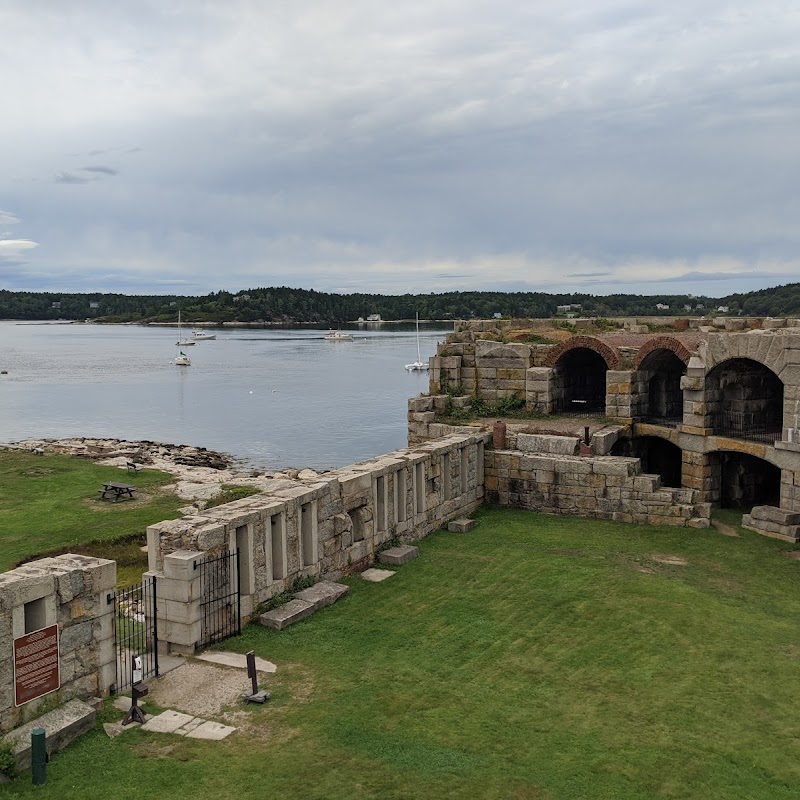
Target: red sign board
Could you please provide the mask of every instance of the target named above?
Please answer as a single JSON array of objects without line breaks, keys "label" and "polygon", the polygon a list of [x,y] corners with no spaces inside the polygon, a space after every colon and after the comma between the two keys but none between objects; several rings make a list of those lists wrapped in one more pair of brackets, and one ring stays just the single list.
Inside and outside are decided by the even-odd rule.
[{"label": "red sign board", "polygon": [[14,639],[14,665],[15,705],[18,706],[56,690],[60,687],[58,625],[53,625]]}]

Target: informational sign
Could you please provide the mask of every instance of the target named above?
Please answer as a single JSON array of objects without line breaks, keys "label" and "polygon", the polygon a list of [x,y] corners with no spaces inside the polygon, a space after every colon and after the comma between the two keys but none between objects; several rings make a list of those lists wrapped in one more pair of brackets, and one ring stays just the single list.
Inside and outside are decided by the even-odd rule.
[{"label": "informational sign", "polygon": [[53,625],[14,639],[14,667],[15,705],[19,706],[32,700],[56,690],[60,687],[59,652],[58,625]]}]

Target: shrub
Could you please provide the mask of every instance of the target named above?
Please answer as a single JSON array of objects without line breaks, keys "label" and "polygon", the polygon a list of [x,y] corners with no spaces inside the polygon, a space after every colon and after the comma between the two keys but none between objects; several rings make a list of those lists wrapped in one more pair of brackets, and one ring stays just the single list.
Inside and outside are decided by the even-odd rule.
[{"label": "shrub", "polygon": [[253,487],[244,486],[228,485],[223,484],[221,492],[215,497],[207,501],[205,508],[210,508],[222,505],[256,494],[260,493],[261,490]]},{"label": "shrub", "polygon": [[15,777],[17,770],[17,765],[16,758],[13,752],[13,747],[11,742],[0,739],[0,774],[7,776],[9,778]]}]

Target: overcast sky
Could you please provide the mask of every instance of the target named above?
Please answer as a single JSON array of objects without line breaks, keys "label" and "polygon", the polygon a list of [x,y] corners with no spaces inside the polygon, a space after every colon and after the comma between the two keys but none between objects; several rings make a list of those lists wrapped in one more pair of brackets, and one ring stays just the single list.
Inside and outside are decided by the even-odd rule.
[{"label": "overcast sky", "polygon": [[0,289],[196,294],[277,284],[332,291],[420,292],[470,289],[711,294],[716,296],[800,280],[800,3],[775,1],[655,0],[329,0],[2,0],[0,10]]}]

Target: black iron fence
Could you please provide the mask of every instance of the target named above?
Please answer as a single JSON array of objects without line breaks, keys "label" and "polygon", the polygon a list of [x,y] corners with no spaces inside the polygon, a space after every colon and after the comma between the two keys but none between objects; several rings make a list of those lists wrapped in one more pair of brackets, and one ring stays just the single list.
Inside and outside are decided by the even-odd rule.
[{"label": "black iron fence", "polygon": [[734,412],[724,411],[711,415],[711,427],[713,434],[730,438],[742,439],[770,445],[774,445],[775,441],[781,439],[782,431],[781,422],[765,419],[761,416],[746,412]]},{"label": "black iron fence", "polygon": [[206,646],[222,640],[230,636],[239,634],[241,630],[241,615],[239,569],[239,550],[234,550],[215,556],[209,556],[197,562],[197,567],[200,571],[200,580],[202,621],[200,646]]},{"label": "black iron fence", "polygon": [[116,676],[115,691],[119,692],[131,687],[133,680],[134,657],[140,658],[142,666],[142,679],[159,675],[158,649],[157,602],[157,583],[155,575],[143,579],[139,584],[117,589],[107,594],[107,604],[113,606],[112,610],[116,648]]},{"label": "black iron fence", "polygon": [[604,400],[592,399],[559,398],[555,400],[554,404],[553,413],[564,416],[579,417],[590,417],[603,416],[606,410]]}]

